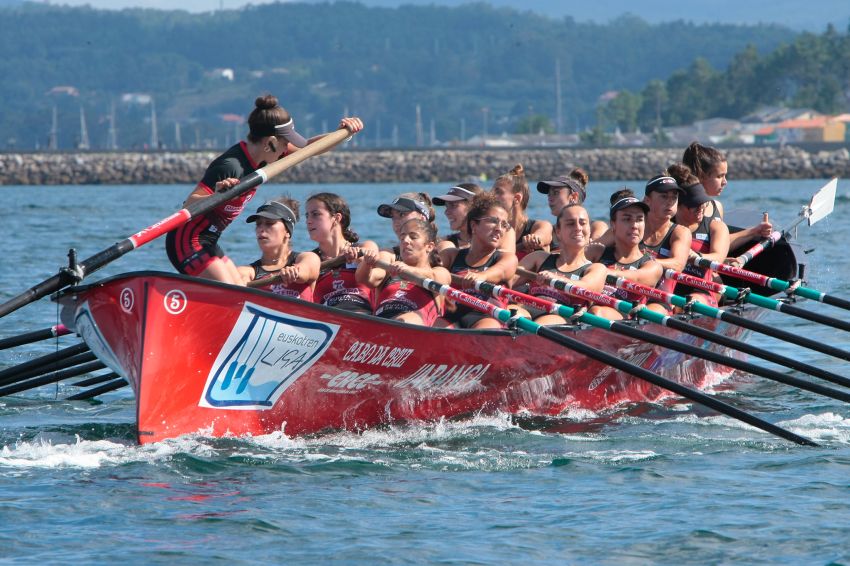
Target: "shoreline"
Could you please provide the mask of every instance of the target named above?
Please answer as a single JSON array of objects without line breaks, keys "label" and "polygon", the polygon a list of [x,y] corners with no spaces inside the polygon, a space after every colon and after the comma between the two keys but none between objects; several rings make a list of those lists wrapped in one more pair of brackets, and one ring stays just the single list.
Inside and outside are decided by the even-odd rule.
[{"label": "shoreline", "polygon": [[[456,183],[483,176],[492,179],[521,162],[531,179],[545,179],[568,173],[574,167],[581,167],[589,173],[591,180],[626,180],[650,178],[681,158],[682,148],[614,148],[580,149],[569,148],[473,149],[355,150],[335,151],[307,160],[274,179],[273,183],[357,183],[434,182]],[[194,184],[199,180],[210,161],[218,155],[218,151],[164,152],[13,153],[0,153],[0,185],[133,184]],[[733,179],[759,179],[782,178],[790,179],[850,177],[850,150],[845,148],[809,150],[796,146],[725,148]]]}]

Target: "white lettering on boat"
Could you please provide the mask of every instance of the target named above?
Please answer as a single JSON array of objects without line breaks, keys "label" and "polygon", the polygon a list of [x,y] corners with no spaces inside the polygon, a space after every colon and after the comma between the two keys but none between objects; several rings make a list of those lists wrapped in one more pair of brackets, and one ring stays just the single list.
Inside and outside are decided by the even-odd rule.
[{"label": "white lettering on boat", "polygon": [[355,341],[349,348],[343,357],[343,361],[355,362],[384,367],[402,367],[406,360],[415,350],[411,348],[393,347],[379,345],[374,343]]},{"label": "white lettering on boat", "polygon": [[442,393],[453,392],[463,392],[481,386],[481,379],[485,374],[492,364],[460,365],[452,365],[428,363],[422,366],[407,377],[393,385],[397,388],[413,388],[421,390],[436,390]]},{"label": "white lettering on boat", "polygon": [[199,405],[205,407],[242,410],[262,410],[272,408],[284,391],[321,358],[336,336],[340,326],[291,315],[246,302],[239,317],[211,367]]},{"label": "white lettering on boat", "polygon": [[335,375],[327,374],[322,374],[321,379],[327,380],[327,387],[320,389],[321,392],[351,394],[358,392],[368,386],[375,385],[380,385],[382,382],[378,374],[370,373],[360,373],[352,371],[343,371]]}]

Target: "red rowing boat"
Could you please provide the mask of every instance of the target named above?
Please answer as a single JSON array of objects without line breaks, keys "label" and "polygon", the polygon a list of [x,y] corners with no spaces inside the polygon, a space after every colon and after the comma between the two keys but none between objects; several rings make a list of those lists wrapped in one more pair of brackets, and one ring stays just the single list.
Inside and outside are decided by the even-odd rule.
[{"label": "red rowing boat", "polygon": [[[137,431],[140,444],[192,433],[214,436],[265,434],[281,430],[291,436],[337,429],[357,430],[395,422],[436,420],[486,412],[554,416],[576,409],[603,410],[627,403],[653,401],[668,395],[666,391],[594,361],[543,338],[511,330],[485,331],[424,328],[352,313],[250,289],[161,272],[136,272],[119,275],[88,285],[66,289],[56,297],[63,306],[62,322],[77,332],[102,362],[130,381],[137,403]],[[578,325],[562,328],[583,342],[683,384],[701,389],[729,376],[731,369],[605,331]],[[768,275],[790,280],[802,271],[793,246],[783,241],[747,266]],[[736,339],[746,331],[716,320],[698,319],[694,322]],[[717,347],[667,328],[647,325],[645,329],[702,347]],[[760,312],[743,305],[741,312],[754,318]]]}]

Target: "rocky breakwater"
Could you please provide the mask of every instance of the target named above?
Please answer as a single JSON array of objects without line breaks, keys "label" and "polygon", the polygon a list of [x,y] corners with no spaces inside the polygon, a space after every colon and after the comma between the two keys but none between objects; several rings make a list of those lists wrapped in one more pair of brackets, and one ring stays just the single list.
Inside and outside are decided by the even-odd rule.
[{"label": "rocky breakwater", "polygon": [[[577,166],[584,168],[594,180],[647,179],[681,157],[681,149],[650,148],[550,149],[480,149],[383,150],[339,150],[307,160],[274,179],[278,183],[458,182],[474,177],[492,178],[510,170],[516,163],[522,163],[531,179],[540,179],[560,175]],[[205,152],[88,153],[0,153],[0,185],[121,184],[195,184],[216,152]],[[845,147],[811,152],[797,146],[726,148],[732,178],[809,178],[850,177],[850,152]]]}]

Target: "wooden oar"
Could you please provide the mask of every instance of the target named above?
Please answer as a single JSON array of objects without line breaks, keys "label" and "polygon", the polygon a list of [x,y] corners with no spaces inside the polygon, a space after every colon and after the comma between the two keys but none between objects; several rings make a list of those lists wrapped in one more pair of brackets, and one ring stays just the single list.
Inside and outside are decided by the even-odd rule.
[{"label": "wooden oar", "polygon": [[[625,323],[611,320],[584,312],[578,319],[584,323],[666,348],[747,372],[781,383],[845,402],[850,402],[850,392],[841,391],[792,377],[779,372],[708,350],[635,328]],[[576,309],[553,301],[533,296],[490,283],[478,282],[476,288],[492,295],[535,307],[568,318],[576,314]],[[601,294],[582,289],[596,299],[611,298]],[[671,317],[658,313],[653,313],[664,318]],[[660,324],[667,326],[661,320]]]},{"label": "wooden oar", "polygon": [[36,342],[69,334],[71,331],[63,325],[59,324],[45,329],[33,331],[10,337],[0,340],[0,350],[6,349]]},{"label": "wooden oar", "polygon": [[710,268],[716,272],[750,282],[776,291],[785,292],[841,308],[850,311],[850,301],[837,297],[829,295],[823,292],[790,282],[756,273],[742,268],[713,261],[701,257],[694,259],[693,263],[699,267]]},{"label": "wooden oar", "polygon": [[664,277],[694,288],[720,294],[734,301],[741,301],[755,305],[759,307],[780,312],[845,331],[850,331],[850,322],[834,318],[781,302],[775,299],[750,292],[748,289],[741,289],[712,281],[707,281],[691,275],[668,269],[664,273]]},{"label": "wooden oar", "polygon": [[655,300],[667,303],[736,325],[794,344],[845,360],[850,361],[850,352],[783,330],[739,316],[724,310],[696,301],[689,301],[684,297],[655,288],[648,287],[613,275],[607,275],[607,283]]},{"label": "wooden oar", "polygon": [[[246,283],[246,286],[253,288],[263,287],[271,284],[278,283],[282,280],[282,275],[279,273],[272,276],[253,280]],[[345,256],[342,255],[335,257],[321,262],[320,270],[323,271],[337,267],[345,263]]]},{"label": "wooden oar", "polygon": [[[633,303],[586,290],[573,284],[567,280],[558,279],[551,282],[552,287],[576,297],[608,306],[626,315],[633,313],[639,318],[674,329],[735,350],[787,367],[844,387],[850,387],[850,379],[826,370],[745,342],[737,340],[716,332],[652,310],[644,307],[640,308]],[[530,279],[537,275],[520,267],[516,273]]]},{"label": "wooden oar", "polygon": [[[789,235],[803,220],[807,220],[809,227],[831,213],[834,208],[834,203],[837,184],[837,178],[833,178],[813,195],[808,204],[803,206],[796,221],[782,230],[772,232],[769,237],[762,240],[733,260],[738,266],[742,266],[765,250],[772,246],[784,236]],[[767,212],[763,220],[767,222]]]},{"label": "wooden oar", "polygon": [[[770,423],[698,391],[689,388],[610,354],[587,345],[575,339],[522,317],[513,317],[509,311],[446,285],[404,271],[399,275],[407,280],[495,318],[501,322],[514,324],[522,330],[535,334],[597,361],[634,376],[733,418],[782,438],[802,445],[819,446],[815,442]],[[389,269],[389,264],[379,261],[375,264],[380,268]]]},{"label": "wooden oar", "polygon": [[261,184],[297,164],[313,156],[328,150],[342,142],[352,134],[344,128],[328,134],[293,153],[263,167],[242,178],[238,184],[224,191],[196,201],[166,218],[88,258],[78,264],[72,260],[70,265],[52,277],[34,286],[23,293],[0,305],[0,318],[38,299],[70,285],[79,283],[84,277],[129,252],[177,228],[192,219],[207,212]]}]

